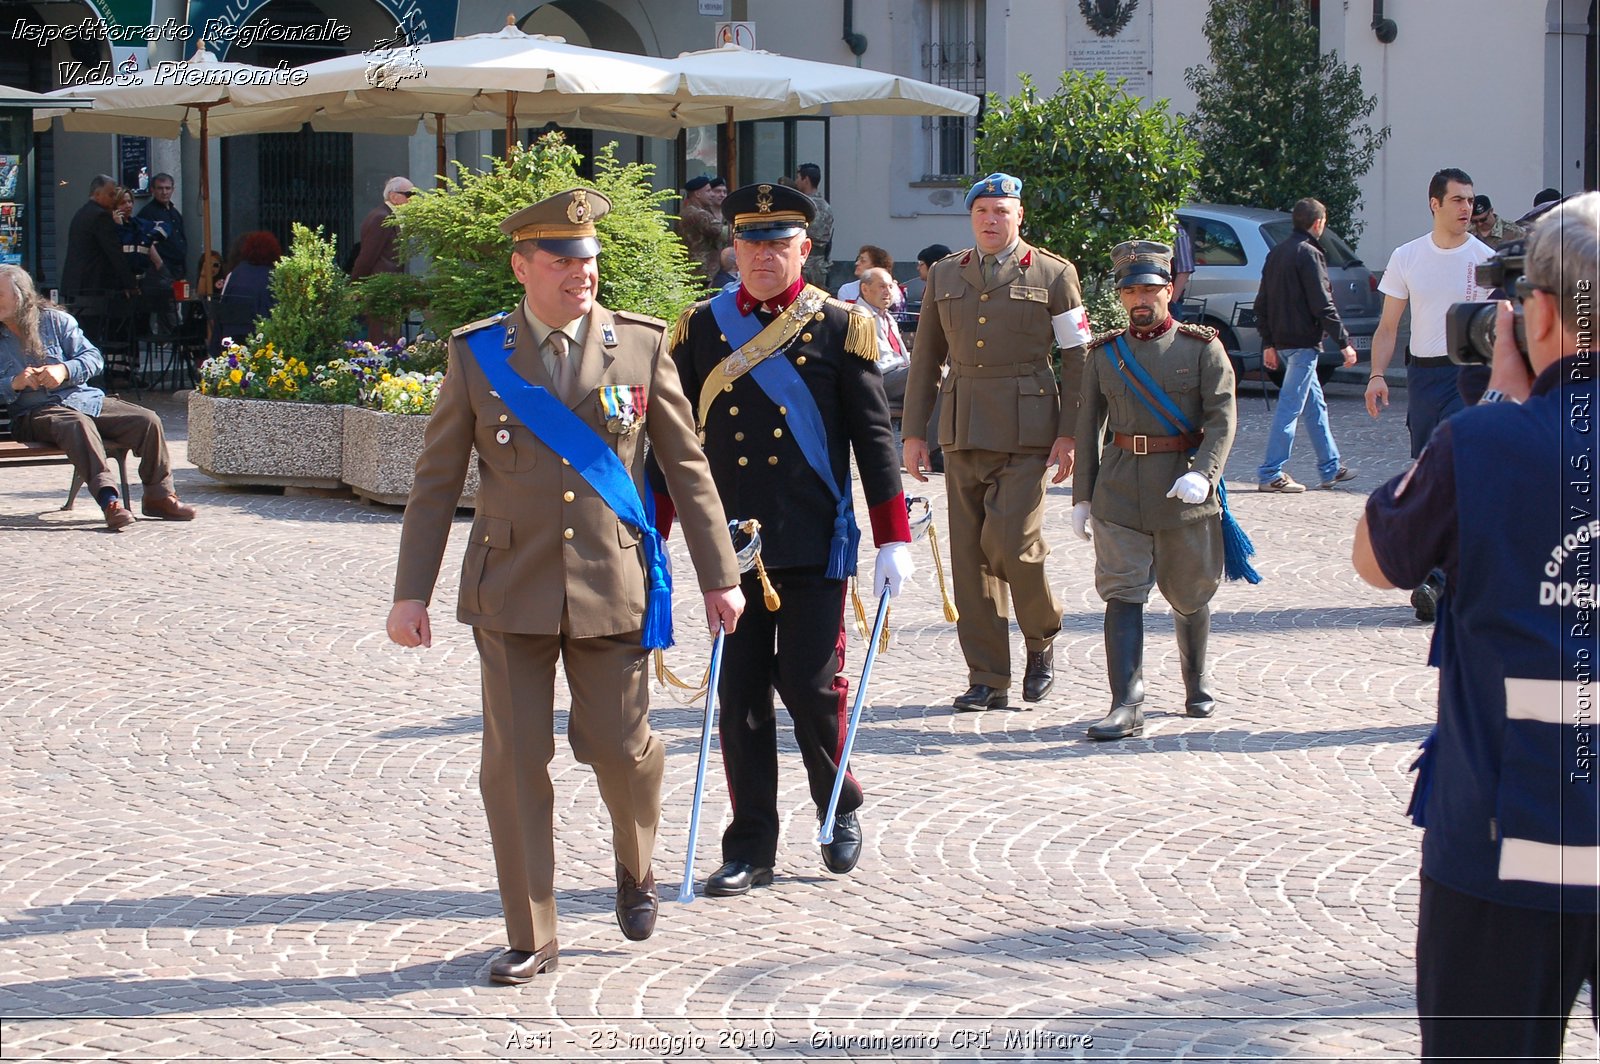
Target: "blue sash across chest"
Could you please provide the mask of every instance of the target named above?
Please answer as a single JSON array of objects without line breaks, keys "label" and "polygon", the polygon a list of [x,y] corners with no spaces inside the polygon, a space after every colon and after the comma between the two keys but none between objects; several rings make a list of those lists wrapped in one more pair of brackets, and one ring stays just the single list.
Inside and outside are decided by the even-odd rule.
[{"label": "blue sash across chest", "polygon": [[647,594],[642,643],[648,650],[673,646],[671,610],[671,579],[666,552],[654,523],[653,495],[646,491],[642,498],[632,477],[610,444],[548,391],[525,380],[509,364],[510,350],[504,345],[505,327],[497,322],[465,335],[466,346],[494,389],[518,421],[571,466],[640,538],[647,570]]},{"label": "blue sash across chest", "polygon": [[[788,429],[809,465],[828,490],[835,502],[836,510],[826,575],[831,579],[842,579],[855,573],[860,534],[854,519],[853,500],[848,478],[842,488],[834,476],[823,418],[812,394],[788,358],[780,352],[761,361],[748,372],[769,399],[783,411]],[[729,285],[709,301],[714,318],[734,353],[755,338],[765,327],[754,314],[741,314],[737,308],[737,283]]]}]

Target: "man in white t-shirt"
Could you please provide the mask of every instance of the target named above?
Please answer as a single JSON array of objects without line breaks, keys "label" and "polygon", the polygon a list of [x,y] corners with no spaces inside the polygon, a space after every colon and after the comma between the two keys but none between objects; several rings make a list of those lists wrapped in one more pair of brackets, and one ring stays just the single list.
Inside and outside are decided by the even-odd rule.
[{"label": "man in white t-shirt", "polygon": [[[1458,385],[1459,367],[1448,358],[1445,339],[1445,311],[1453,303],[1488,299],[1489,291],[1476,284],[1476,266],[1494,256],[1493,249],[1469,233],[1474,201],[1472,179],[1458,168],[1444,168],[1435,173],[1429,183],[1429,205],[1434,218],[1431,232],[1395,248],[1378,287],[1385,297],[1381,320],[1372,342],[1371,368],[1365,396],[1367,410],[1374,419],[1388,403],[1388,387],[1383,375],[1393,356],[1399,322],[1408,305],[1411,309],[1410,342],[1406,352],[1407,422],[1412,459],[1419,455],[1438,424],[1461,410],[1464,405]],[[1435,573],[1412,593],[1411,602],[1420,621],[1433,621],[1443,586],[1442,574]]]},{"label": "man in white t-shirt", "polygon": [[1475,268],[1494,255],[1493,249],[1469,233],[1474,197],[1471,177],[1459,169],[1447,168],[1434,173],[1429,186],[1429,205],[1433,215],[1432,231],[1395,249],[1378,288],[1385,296],[1381,320],[1373,339],[1370,374],[1365,399],[1369,414],[1376,419],[1388,402],[1388,387],[1383,375],[1393,356],[1399,322],[1409,304],[1411,311],[1411,333],[1407,356],[1407,419],[1413,459],[1420,453],[1436,425],[1463,408],[1457,384],[1458,369],[1447,357],[1445,341],[1445,310],[1453,303],[1486,299],[1489,291],[1476,285]]}]

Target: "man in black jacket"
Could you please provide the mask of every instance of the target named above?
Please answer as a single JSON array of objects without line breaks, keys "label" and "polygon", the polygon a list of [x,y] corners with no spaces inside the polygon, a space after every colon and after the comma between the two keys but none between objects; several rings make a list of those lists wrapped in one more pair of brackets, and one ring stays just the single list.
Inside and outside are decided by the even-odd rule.
[{"label": "man in black jacket", "polygon": [[108,175],[99,175],[91,180],[88,200],[73,217],[70,224],[66,256],[63,264],[60,287],[63,298],[70,302],[82,295],[137,294],[137,283],[123,253],[112,211],[118,192],[116,182]]},{"label": "man in black jacket", "polygon": [[1296,427],[1302,413],[1309,409],[1308,430],[1317,455],[1321,487],[1327,488],[1354,477],[1355,472],[1342,464],[1329,427],[1327,407],[1316,371],[1320,344],[1324,333],[1340,345],[1345,366],[1355,365],[1357,356],[1331,294],[1324,253],[1319,240],[1326,227],[1326,207],[1317,200],[1308,198],[1298,201],[1291,210],[1295,231],[1267,254],[1255,307],[1265,367],[1276,370],[1281,356],[1285,369],[1280,399],[1268,437],[1266,455],[1258,471],[1259,491],[1289,493],[1307,490],[1283,470],[1292,450]]}]

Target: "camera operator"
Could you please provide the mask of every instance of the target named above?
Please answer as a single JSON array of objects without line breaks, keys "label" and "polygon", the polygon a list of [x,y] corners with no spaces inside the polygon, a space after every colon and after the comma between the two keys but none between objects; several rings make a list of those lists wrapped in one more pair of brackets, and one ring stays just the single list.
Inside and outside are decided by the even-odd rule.
[{"label": "camera operator", "polygon": [[1411,814],[1424,829],[1417,951],[1417,1001],[1424,1058],[1558,1059],[1567,1015],[1584,981],[1596,984],[1600,899],[1600,816],[1593,754],[1595,730],[1594,671],[1600,661],[1600,618],[1594,617],[1597,446],[1594,299],[1600,264],[1600,192],[1567,201],[1538,222],[1527,242],[1526,275],[1507,287],[1521,303],[1522,331],[1508,302],[1499,305],[1490,386],[1481,404],[1442,423],[1413,467],[1374,492],[1356,529],[1353,560],[1358,575],[1377,588],[1415,587],[1437,566],[1446,573],[1448,607],[1440,610],[1431,659],[1440,669],[1439,719],[1420,756]]}]

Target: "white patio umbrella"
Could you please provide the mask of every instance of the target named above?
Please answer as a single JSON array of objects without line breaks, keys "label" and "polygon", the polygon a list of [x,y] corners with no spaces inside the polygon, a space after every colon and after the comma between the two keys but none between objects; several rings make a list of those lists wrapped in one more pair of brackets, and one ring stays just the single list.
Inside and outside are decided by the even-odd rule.
[{"label": "white patio umbrella", "polygon": [[[200,192],[203,264],[211,252],[209,137],[253,133],[298,131],[315,110],[307,104],[290,102],[244,110],[232,99],[240,84],[283,76],[279,71],[245,64],[221,62],[200,43],[192,59],[182,63],[159,63],[156,67],[117,75],[108,83],[70,86],[44,94],[46,98],[87,99],[94,105],[88,110],[36,110],[35,128],[48,128],[50,118],[60,117],[67,131],[114,133],[172,139],[187,128],[200,144]],[[214,278],[202,271],[201,295],[209,295]]]},{"label": "white patio umbrella", "polygon": [[314,107],[313,127],[322,130],[411,133],[422,118],[439,138],[440,172],[444,170],[443,137],[446,132],[503,127],[508,131],[508,152],[517,128],[550,122],[656,136],[674,136],[677,126],[664,115],[611,111],[612,101],[660,95],[672,91],[677,79],[664,60],[568,44],[560,38],[526,34],[510,23],[499,31],[389,50],[376,57],[362,54],[332,58],[296,68],[298,83],[240,86],[233,101],[250,106],[300,104]]}]

